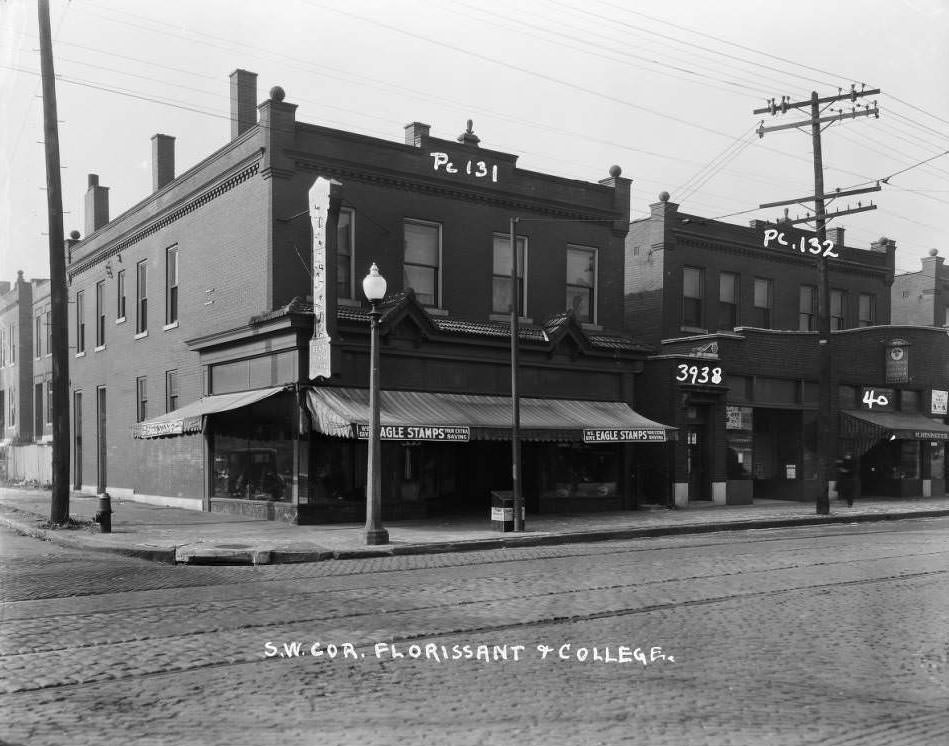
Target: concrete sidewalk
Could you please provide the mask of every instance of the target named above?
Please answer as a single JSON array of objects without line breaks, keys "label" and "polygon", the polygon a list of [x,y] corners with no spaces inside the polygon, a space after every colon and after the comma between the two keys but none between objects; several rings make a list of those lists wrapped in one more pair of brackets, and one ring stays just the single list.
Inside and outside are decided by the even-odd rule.
[{"label": "concrete sidewalk", "polygon": [[268,564],[533,546],[733,530],[949,516],[949,498],[861,499],[851,508],[832,500],[831,515],[817,516],[813,504],[764,500],[750,506],[718,506],[702,502],[677,510],[658,508],[619,512],[569,515],[528,515],[525,533],[494,532],[486,514],[482,521],[472,517],[386,523],[391,544],[372,548],[364,545],[361,524],[298,526],[231,515],[157,506],[112,498],[112,534],[101,534],[96,524],[88,524],[99,505],[96,497],[73,492],[70,501],[70,516],[86,525],[73,528],[49,528],[50,494],[48,490],[0,488],[0,522],[22,533],[68,547],[110,552],[170,563],[205,564]]}]

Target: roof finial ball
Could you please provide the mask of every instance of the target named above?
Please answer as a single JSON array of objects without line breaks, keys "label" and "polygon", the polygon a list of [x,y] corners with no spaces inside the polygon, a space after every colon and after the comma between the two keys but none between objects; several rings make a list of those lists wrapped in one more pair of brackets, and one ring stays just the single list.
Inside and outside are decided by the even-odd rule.
[{"label": "roof finial ball", "polygon": [[72,230],[70,234],[70,238],[74,240],[79,240],[80,238],[80,232],[77,230]]},{"label": "roof finial ball", "polygon": [[659,193],[658,197],[661,202],[668,202],[670,198],[670,195],[668,191],[663,190]]},{"label": "roof finial ball", "polygon": [[270,99],[275,102],[282,102],[286,96],[284,89],[280,86],[275,86],[270,89]]},{"label": "roof finial ball", "polygon": [[617,178],[621,175],[622,171],[621,166],[613,164],[609,169],[609,175],[613,178]]},{"label": "roof finial ball", "polygon": [[934,248],[929,250],[929,256],[934,257],[938,256],[938,249]]}]

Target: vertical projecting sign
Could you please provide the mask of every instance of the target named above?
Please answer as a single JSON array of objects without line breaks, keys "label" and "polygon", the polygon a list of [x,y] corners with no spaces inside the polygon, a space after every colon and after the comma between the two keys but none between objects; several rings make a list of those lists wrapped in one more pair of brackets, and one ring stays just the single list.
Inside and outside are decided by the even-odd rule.
[{"label": "vertical projecting sign", "polygon": [[313,236],[312,249],[312,268],[314,325],[309,347],[309,379],[331,377],[335,367],[333,341],[332,336],[335,332],[336,312],[336,229],[338,220],[341,186],[339,182],[318,176],[308,194],[310,216]]}]

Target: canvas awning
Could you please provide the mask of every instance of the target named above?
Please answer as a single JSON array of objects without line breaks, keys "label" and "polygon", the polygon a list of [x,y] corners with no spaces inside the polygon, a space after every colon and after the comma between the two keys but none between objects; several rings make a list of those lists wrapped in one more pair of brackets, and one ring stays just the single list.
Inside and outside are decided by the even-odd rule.
[{"label": "canvas awning", "polygon": [[204,431],[205,416],[212,414],[238,409],[261,401],[285,390],[287,386],[279,386],[262,389],[207,396],[171,412],[143,421],[132,426],[133,437],[143,439],[179,435]]},{"label": "canvas awning", "polygon": [[852,438],[868,441],[874,441],[886,438],[914,440],[949,441],[949,426],[939,421],[928,418],[920,414],[897,412],[875,412],[860,410],[846,410],[841,412],[842,416],[841,427],[841,437]]},{"label": "canvas awning", "polygon": [[[511,438],[512,406],[510,397],[424,392],[384,391],[380,393],[380,421],[383,439],[452,441],[483,440],[507,440]],[[520,398],[520,438],[538,441],[619,442],[665,442],[676,429],[647,419],[622,402]],[[314,430],[330,436],[351,438],[368,436],[369,410],[369,393],[368,389],[317,387],[308,390],[306,400]]]}]

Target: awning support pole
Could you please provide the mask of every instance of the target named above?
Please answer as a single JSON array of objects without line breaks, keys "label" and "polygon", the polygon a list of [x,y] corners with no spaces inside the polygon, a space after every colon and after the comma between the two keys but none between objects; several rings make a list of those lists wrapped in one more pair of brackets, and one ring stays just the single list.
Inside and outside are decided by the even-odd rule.
[{"label": "awning support pole", "polygon": [[523,499],[520,480],[521,474],[520,425],[519,396],[518,382],[519,376],[519,304],[518,259],[516,236],[517,217],[511,217],[510,222],[510,246],[512,258],[511,267],[512,295],[511,310],[511,376],[512,412],[512,488],[514,517],[514,532],[524,531],[523,510]]}]

